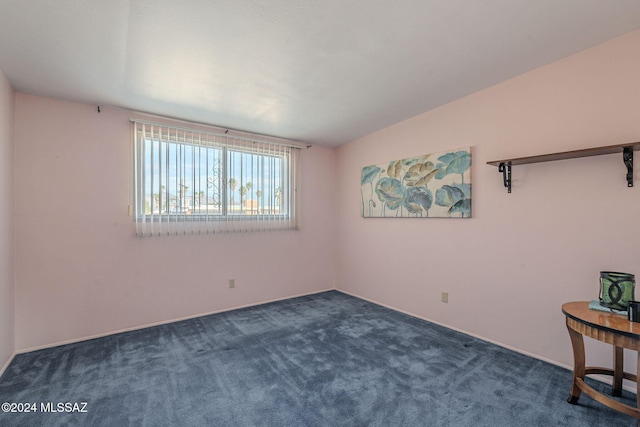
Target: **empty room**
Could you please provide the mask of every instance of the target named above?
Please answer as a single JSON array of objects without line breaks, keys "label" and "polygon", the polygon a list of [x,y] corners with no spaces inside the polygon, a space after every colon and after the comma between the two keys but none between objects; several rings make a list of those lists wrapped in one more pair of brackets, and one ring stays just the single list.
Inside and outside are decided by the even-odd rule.
[{"label": "empty room", "polygon": [[632,158],[640,148],[640,5],[637,0],[293,1],[0,0],[0,387],[0,426],[583,426],[639,426],[638,377],[640,338],[640,292],[634,289],[640,269],[640,176]]}]

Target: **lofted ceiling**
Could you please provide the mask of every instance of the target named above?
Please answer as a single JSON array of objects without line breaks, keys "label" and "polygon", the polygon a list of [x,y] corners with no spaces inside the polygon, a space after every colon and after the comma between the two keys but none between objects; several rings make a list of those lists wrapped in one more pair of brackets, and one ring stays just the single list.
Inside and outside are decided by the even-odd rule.
[{"label": "lofted ceiling", "polygon": [[18,92],[122,108],[310,143],[337,146],[640,27],[640,0],[278,0],[0,0],[0,68]]}]

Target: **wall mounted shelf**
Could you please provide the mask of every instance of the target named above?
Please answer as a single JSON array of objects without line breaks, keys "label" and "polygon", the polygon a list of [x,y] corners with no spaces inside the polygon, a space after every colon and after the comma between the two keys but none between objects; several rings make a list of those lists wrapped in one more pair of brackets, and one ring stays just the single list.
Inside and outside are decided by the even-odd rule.
[{"label": "wall mounted shelf", "polygon": [[626,180],[629,187],[633,187],[633,151],[640,151],[640,142],[633,142],[631,143],[598,147],[532,156],[506,159],[487,162],[490,165],[497,166],[499,172],[503,174],[503,182],[509,193],[511,193],[511,166],[536,163],[586,157],[596,156],[619,153],[623,153],[623,161],[627,169]]}]

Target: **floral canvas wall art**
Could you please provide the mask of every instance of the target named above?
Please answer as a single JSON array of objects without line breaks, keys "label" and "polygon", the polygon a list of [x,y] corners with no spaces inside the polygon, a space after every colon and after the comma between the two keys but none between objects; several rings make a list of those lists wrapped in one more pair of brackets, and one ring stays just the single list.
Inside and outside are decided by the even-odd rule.
[{"label": "floral canvas wall art", "polygon": [[361,176],[362,217],[417,217],[421,218],[432,217],[471,218],[471,151],[469,146],[455,151],[433,154],[428,154],[416,157],[393,161],[383,164],[363,167]]}]

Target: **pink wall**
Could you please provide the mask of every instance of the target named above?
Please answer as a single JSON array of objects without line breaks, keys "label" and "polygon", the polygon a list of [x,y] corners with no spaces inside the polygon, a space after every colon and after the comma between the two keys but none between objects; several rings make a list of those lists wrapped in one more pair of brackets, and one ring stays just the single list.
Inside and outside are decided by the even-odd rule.
[{"label": "pink wall", "polygon": [[[317,147],[302,151],[301,231],[277,232],[239,235],[141,239],[134,237],[134,222],[127,212],[130,190],[131,151],[129,112],[105,108],[98,114],[94,106],[16,93],[15,113],[16,350],[20,351],[186,317],[334,288],[335,218],[335,174],[326,172],[335,170],[335,150]],[[229,278],[235,278],[236,289],[228,289]]]},{"label": "pink wall", "polygon": [[12,213],[13,201],[13,179],[12,175],[13,165],[13,126],[14,92],[5,76],[0,69],[0,375],[15,351],[14,340],[14,292],[13,217]]},{"label": "pink wall", "polygon": [[[513,193],[508,194],[495,167],[485,164],[489,160],[640,141],[640,32],[636,31],[390,127],[338,148],[339,203],[337,285],[339,289],[503,344],[568,367],[574,362],[561,308],[564,301],[597,299],[599,270],[615,270],[640,274],[640,176],[635,168],[636,187],[627,188],[621,154],[513,167]],[[360,174],[362,166],[445,150],[472,145],[473,219],[364,219],[360,217]],[[596,342],[588,343],[588,359],[611,365],[611,348]],[[440,302],[441,291],[449,291],[449,304]]]}]

